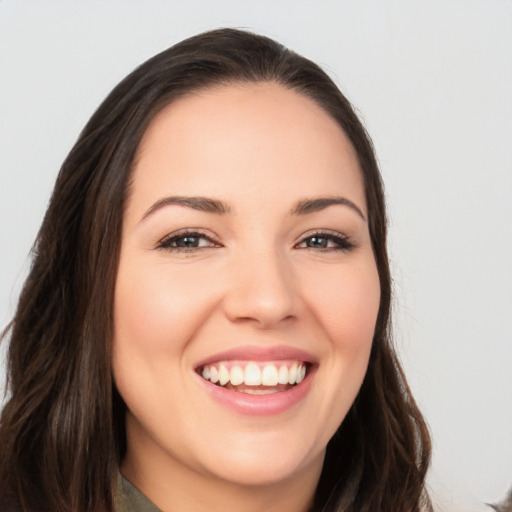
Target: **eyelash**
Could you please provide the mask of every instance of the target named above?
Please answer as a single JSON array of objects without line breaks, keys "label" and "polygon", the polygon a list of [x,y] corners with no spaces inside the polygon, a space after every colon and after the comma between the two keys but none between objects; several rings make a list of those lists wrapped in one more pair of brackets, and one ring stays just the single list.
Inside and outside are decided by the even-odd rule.
[{"label": "eyelash", "polygon": [[[157,249],[165,250],[175,252],[191,252],[213,247],[219,247],[219,245],[208,236],[200,231],[189,230],[185,230],[163,238],[157,245]],[[199,246],[185,247],[173,246],[172,244],[187,238],[194,238],[200,240],[207,240],[209,245],[201,247]]]},{"label": "eyelash", "polygon": [[342,251],[347,252],[355,248],[355,244],[351,241],[349,237],[336,232],[324,231],[320,230],[308,234],[304,237],[301,240],[295,247],[299,248],[299,246],[313,239],[327,240],[327,244],[333,243],[336,245],[332,247],[303,247],[303,249],[326,252],[335,251]]},{"label": "eyelash", "polygon": [[[156,248],[162,250],[174,252],[192,252],[214,247],[221,247],[212,238],[199,231],[190,231],[186,230],[181,232],[173,234],[162,239],[158,244]],[[325,252],[336,251],[349,251],[356,246],[347,236],[336,233],[325,231],[315,231],[302,238],[301,241],[294,246],[296,248]],[[334,243],[334,247],[299,247],[303,244],[316,238],[320,240],[325,240],[327,244]],[[192,239],[196,239],[196,243],[200,243],[201,240],[206,240],[209,245],[203,246],[194,245],[190,247],[182,246],[174,246],[177,242],[182,241],[187,238]]]}]

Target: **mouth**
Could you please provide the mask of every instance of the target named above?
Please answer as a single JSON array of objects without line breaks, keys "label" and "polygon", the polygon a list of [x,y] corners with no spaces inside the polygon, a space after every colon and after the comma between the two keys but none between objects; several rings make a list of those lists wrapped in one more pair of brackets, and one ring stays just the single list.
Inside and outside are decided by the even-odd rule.
[{"label": "mouth", "polygon": [[307,376],[312,366],[309,362],[298,360],[259,361],[247,360],[225,360],[199,366],[196,371],[203,379],[219,387],[233,391],[250,395],[267,395],[291,390],[302,382]]},{"label": "mouth", "polygon": [[263,346],[248,345],[238,347],[212,355],[195,366],[198,381],[213,401],[233,411],[238,414],[261,417],[284,414],[288,411],[292,414],[306,398],[309,394],[319,365],[318,359],[312,354],[297,348],[283,345]]}]

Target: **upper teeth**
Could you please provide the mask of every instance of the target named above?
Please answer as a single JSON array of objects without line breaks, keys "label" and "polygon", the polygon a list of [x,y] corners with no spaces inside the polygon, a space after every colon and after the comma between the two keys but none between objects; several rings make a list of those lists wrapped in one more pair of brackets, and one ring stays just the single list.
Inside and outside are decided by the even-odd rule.
[{"label": "upper teeth", "polygon": [[239,364],[235,364],[229,368],[226,363],[218,363],[204,366],[202,373],[203,378],[213,383],[217,383],[224,387],[228,382],[235,386],[243,384],[249,386],[275,386],[279,384],[298,384],[305,378],[306,372],[306,363],[295,362],[289,365],[285,363],[281,364],[248,362],[243,365]]}]

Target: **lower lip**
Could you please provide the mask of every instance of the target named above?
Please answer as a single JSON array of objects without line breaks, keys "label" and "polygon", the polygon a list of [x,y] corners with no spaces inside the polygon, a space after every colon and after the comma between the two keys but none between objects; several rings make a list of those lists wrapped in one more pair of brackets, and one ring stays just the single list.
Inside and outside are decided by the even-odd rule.
[{"label": "lower lip", "polygon": [[264,395],[253,395],[224,388],[207,381],[198,375],[198,377],[211,397],[222,405],[235,411],[235,412],[247,415],[267,416],[280,414],[290,409],[302,401],[306,396],[311,387],[314,374],[314,369],[310,369],[307,376],[301,383],[294,386],[286,391],[277,392]]}]

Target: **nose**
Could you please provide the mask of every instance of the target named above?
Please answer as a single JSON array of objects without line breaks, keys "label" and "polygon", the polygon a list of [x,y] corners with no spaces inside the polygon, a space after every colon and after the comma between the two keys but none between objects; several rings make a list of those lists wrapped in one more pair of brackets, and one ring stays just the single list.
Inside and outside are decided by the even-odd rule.
[{"label": "nose", "polygon": [[253,323],[255,327],[262,329],[273,329],[283,322],[290,321],[298,317],[300,310],[300,299],[297,293],[297,283],[290,264],[285,256],[279,254],[275,251],[269,249],[268,251],[249,254],[241,254],[237,260],[233,262],[230,274],[230,282],[223,303],[225,314],[233,322],[242,322]]}]

